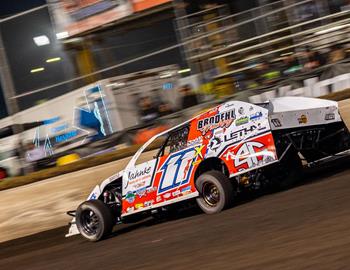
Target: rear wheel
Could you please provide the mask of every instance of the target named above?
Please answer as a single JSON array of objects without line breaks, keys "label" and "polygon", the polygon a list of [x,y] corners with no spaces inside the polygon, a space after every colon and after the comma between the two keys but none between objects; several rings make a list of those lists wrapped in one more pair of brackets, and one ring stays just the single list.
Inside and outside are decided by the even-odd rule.
[{"label": "rear wheel", "polygon": [[102,239],[110,234],[113,228],[114,223],[114,219],[110,208],[101,201],[97,200],[92,200],[82,203],[78,208],[76,214],[76,222],[78,229],[82,236],[86,238],[91,241],[98,241]]},{"label": "rear wheel", "polygon": [[220,212],[224,209],[229,207],[233,204],[235,195],[236,193],[233,186],[230,182],[228,178],[222,173],[217,171],[209,171],[199,176],[196,182],[196,187],[200,195],[197,199],[197,203],[201,210],[207,214],[215,214]]},{"label": "rear wheel", "polygon": [[303,170],[302,162],[297,152],[291,149],[282,160],[275,166],[270,171],[270,179],[272,179],[275,187],[280,190],[284,190],[292,187],[301,179],[302,175],[302,168]]}]

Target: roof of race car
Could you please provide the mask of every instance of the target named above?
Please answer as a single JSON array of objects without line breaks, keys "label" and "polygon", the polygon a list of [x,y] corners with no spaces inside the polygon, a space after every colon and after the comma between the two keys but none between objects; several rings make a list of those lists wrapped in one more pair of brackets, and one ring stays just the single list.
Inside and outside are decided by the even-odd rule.
[{"label": "roof of race car", "polygon": [[223,106],[228,103],[233,103],[231,102],[249,104],[265,108],[269,111],[269,114],[292,111],[305,110],[320,108],[331,107],[331,106],[338,107],[338,103],[334,101],[327,100],[315,98],[303,97],[296,97],[281,97],[272,99],[264,103],[258,104],[250,103],[242,101],[236,100],[230,100],[222,103],[216,106],[210,108],[186,121],[183,122],[153,137],[151,140],[164,135],[171,131],[175,130],[192,121],[205,116],[209,112]]},{"label": "roof of race car", "polygon": [[269,113],[278,113],[291,111],[306,110],[321,108],[329,107],[333,106],[334,107],[338,107],[338,102],[323,99],[304,97],[281,97],[279,98],[271,99],[271,100],[268,107],[269,109]]}]

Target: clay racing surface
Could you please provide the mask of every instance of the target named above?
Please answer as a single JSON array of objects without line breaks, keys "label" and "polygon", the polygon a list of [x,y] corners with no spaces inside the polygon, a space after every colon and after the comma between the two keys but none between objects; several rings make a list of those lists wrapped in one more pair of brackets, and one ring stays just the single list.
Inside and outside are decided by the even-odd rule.
[{"label": "clay racing surface", "polygon": [[[114,162],[60,176],[28,185],[3,191],[0,191],[0,242],[2,242],[63,226],[72,219],[65,214],[69,210],[75,210],[80,203],[86,200],[86,199],[95,186],[112,175],[117,173],[125,168],[130,158],[125,158]],[[139,160],[151,160],[156,151],[143,153]]]},{"label": "clay racing surface", "polygon": [[66,214],[66,211],[75,209],[80,203],[86,199],[96,184],[100,184],[105,179],[123,169],[126,164],[128,159],[124,159],[96,167],[57,177],[17,188],[6,190],[0,192],[0,242],[10,240],[62,226],[71,220]]},{"label": "clay racing surface", "polygon": [[[217,215],[210,216],[198,213],[194,210],[185,212],[178,218],[165,222],[157,223],[152,220],[147,220],[137,224],[117,227],[113,236],[106,240],[96,243],[90,243],[80,237],[64,238],[67,226],[0,244],[0,269],[116,269],[241,269],[348,269],[350,262],[350,179],[349,160],[339,168],[331,170],[326,169],[308,178],[306,183],[290,190],[265,196],[236,206]],[[24,221],[31,216],[22,215]]]}]

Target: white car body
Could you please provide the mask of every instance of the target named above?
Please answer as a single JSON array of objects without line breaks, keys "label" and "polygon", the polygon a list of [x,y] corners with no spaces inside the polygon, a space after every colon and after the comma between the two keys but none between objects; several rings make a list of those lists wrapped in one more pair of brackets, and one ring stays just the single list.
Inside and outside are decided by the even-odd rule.
[{"label": "white car body", "polygon": [[[214,158],[219,158],[228,165],[229,177],[236,178],[243,174],[277,163],[281,160],[292,144],[297,144],[299,138],[308,134],[320,133],[323,127],[344,126],[339,112],[337,102],[312,98],[292,97],[283,97],[274,99],[267,103],[258,105],[237,101],[230,101],[220,105],[192,119],[154,137],[141,147],[132,158],[124,170],[110,177],[94,188],[86,200],[95,200],[100,198],[107,187],[116,181],[122,181],[122,209],[121,218],[138,213],[154,209],[198,196],[198,192],[193,186],[189,187],[190,180],[189,175],[193,175],[197,165],[207,159]],[[136,162],[142,153],[158,138],[176,131],[187,125],[192,125],[188,130],[187,143],[186,147],[164,158],[162,156],[136,166]],[[287,137],[292,141],[286,146],[278,146],[280,137],[284,130],[289,132]],[[67,236],[79,234],[74,217]],[[188,136],[196,139],[190,141]],[[231,115],[234,119],[225,118]],[[216,118],[221,120],[215,124]],[[191,136],[193,132],[197,132],[195,136]],[[344,133],[348,132],[344,127]],[[262,148],[258,152],[254,150]],[[262,145],[267,142],[266,147]],[[143,198],[149,196],[148,200]]]}]

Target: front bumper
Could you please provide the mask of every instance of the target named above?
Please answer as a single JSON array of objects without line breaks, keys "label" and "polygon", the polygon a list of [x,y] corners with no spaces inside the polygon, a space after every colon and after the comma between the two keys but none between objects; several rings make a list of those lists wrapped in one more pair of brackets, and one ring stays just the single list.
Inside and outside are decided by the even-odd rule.
[{"label": "front bumper", "polygon": [[72,211],[68,211],[67,214],[68,215],[74,218],[71,220],[73,221],[69,222],[69,227],[70,225],[68,233],[64,236],[67,237],[69,237],[80,234],[80,233],[76,225],[76,222],[75,217],[76,211],[74,210]]}]

